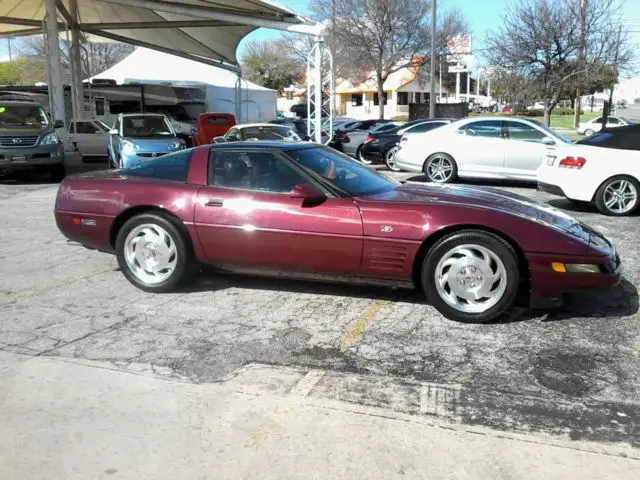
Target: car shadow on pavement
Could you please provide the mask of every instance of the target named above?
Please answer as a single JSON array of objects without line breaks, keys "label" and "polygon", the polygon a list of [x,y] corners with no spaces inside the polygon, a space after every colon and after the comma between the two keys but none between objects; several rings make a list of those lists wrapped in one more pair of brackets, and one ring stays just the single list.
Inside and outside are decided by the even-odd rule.
[{"label": "car shadow on pavement", "polygon": [[[423,305],[430,305],[420,290],[363,285],[355,285],[283,278],[226,273],[214,273],[205,269],[193,285],[185,289],[185,293],[222,290],[235,287],[244,289],[357,298]],[[611,318],[632,316],[640,310],[640,298],[636,286],[627,280],[623,279],[618,285],[604,291],[575,293],[566,295],[562,307],[543,309],[535,309],[516,307],[492,323],[501,324],[523,322],[540,318],[546,322],[568,320],[574,318]]]},{"label": "car shadow on pavement", "polygon": [[[565,198],[559,198],[546,201],[550,206],[567,211],[579,213],[588,213],[599,214],[597,208],[593,205],[587,202],[582,202],[572,201]],[[629,216],[634,217],[640,216],[640,210]]]}]

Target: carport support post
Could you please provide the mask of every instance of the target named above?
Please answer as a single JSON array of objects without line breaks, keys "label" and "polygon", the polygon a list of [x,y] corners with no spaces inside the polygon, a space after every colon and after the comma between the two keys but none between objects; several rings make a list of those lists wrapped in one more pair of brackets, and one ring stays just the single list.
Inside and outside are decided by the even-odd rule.
[{"label": "carport support post", "polygon": [[322,39],[318,38],[316,39],[317,47],[315,50],[315,62],[316,68],[314,73],[315,77],[314,81],[316,85],[315,94],[315,108],[314,112],[315,132],[315,142],[322,145],[322,105],[323,107],[322,95]]},{"label": "carport support post", "polygon": [[71,26],[71,48],[70,55],[72,82],[71,87],[72,100],[73,120],[81,120],[84,115],[84,98],[82,90],[82,71],[80,45],[80,31],[78,27],[78,11],[77,0],[69,0],[69,12],[73,22]]},{"label": "carport support post", "polygon": [[[65,105],[64,96],[64,87],[62,77],[62,66],[60,57],[58,31],[57,14],[57,4],[56,0],[46,0],[46,11],[47,11],[45,23],[49,67],[48,89],[52,111],[53,120],[60,120],[66,123]],[[66,129],[58,129],[58,134],[66,140]]]}]

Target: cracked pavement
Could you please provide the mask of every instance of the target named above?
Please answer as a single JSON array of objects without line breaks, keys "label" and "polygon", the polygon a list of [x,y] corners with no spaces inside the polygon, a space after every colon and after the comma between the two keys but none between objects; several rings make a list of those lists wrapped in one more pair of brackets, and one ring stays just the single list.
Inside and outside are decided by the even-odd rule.
[{"label": "cracked pavement", "polygon": [[[638,216],[622,219],[605,217],[586,207],[577,210],[566,201],[517,184],[497,186],[548,201],[600,230],[615,242],[622,258],[625,280],[608,292],[574,295],[561,310],[515,311],[503,322],[487,325],[464,325],[445,320],[415,292],[223,275],[202,275],[190,291],[160,295],[147,294],[130,285],[118,270],[114,257],[68,243],[57,230],[52,213],[57,185],[0,183],[0,259],[2,263],[0,287],[0,350],[32,355],[69,357],[110,363],[119,368],[136,370],[145,365],[156,373],[198,383],[220,381],[248,364],[321,368],[328,373],[310,394],[424,415],[419,399],[424,389],[433,384],[457,393],[444,399],[435,413],[471,425],[482,425],[506,431],[537,431],[576,439],[619,442],[640,448],[640,338],[638,290],[640,270],[635,261],[640,255]],[[359,321],[363,331],[346,345],[340,341]]]}]

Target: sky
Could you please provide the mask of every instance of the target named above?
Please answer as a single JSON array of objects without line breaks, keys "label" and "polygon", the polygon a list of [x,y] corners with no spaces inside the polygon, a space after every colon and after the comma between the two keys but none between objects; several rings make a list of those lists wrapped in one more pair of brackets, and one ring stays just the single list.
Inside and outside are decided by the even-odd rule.
[{"label": "sky", "polygon": [[[438,8],[458,8],[462,10],[471,28],[472,40],[472,49],[482,49],[484,45],[484,39],[489,29],[499,26],[500,16],[508,6],[520,0],[437,0]],[[623,22],[628,26],[632,33],[632,41],[640,47],[640,0],[625,0],[622,10]],[[310,14],[310,6],[314,0],[275,0],[279,3],[304,16]],[[252,39],[265,39],[278,37],[282,34],[277,31],[261,28],[246,37],[240,45],[238,54],[242,56],[243,44]],[[8,56],[7,39],[0,39],[0,58]]]}]

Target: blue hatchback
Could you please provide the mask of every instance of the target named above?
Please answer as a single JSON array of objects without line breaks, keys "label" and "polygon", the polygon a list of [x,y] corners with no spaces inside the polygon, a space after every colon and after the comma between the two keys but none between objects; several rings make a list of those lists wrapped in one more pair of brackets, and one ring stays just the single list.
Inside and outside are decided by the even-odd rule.
[{"label": "blue hatchback", "polygon": [[114,168],[121,168],[130,167],[166,154],[185,148],[184,142],[178,138],[170,122],[164,114],[152,114],[136,113],[134,114],[120,114],[109,133],[108,153],[110,165]]}]

